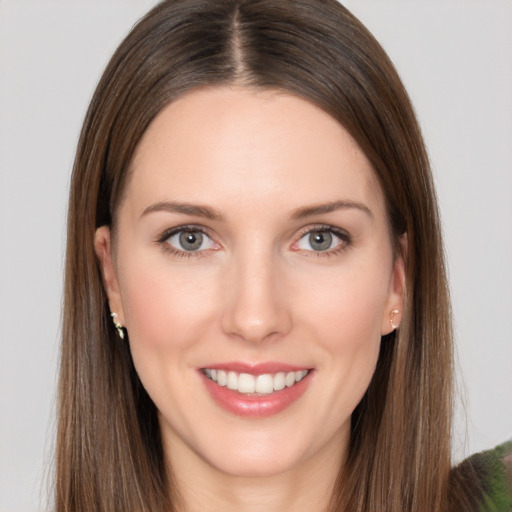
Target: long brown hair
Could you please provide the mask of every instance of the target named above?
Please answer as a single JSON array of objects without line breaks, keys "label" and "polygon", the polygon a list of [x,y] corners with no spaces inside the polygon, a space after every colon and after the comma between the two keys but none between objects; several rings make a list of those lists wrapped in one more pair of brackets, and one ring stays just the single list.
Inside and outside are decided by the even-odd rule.
[{"label": "long brown hair", "polygon": [[450,309],[437,204],[426,152],[410,101],[388,56],[364,26],[335,0],[167,0],[156,6],[134,27],[112,58],[99,83],[86,116],[77,151],[70,192],[59,403],[56,479],[56,511],[174,511],[171,477],[166,472],[156,410],[135,373],[128,346],[118,341],[111,320],[93,244],[96,228],[113,223],[132,155],[145,130],[162,108],[181,95],[200,87],[231,84],[257,88],[284,90],[312,101],[340,122],[355,139],[372,164],[386,198],[390,227],[399,252],[399,237],[407,232],[405,305],[401,328],[383,338],[377,369],[366,395],[353,413],[348,459],[341,469],[331,503],[331,510],[425,512],[448,510],[449,499],[450,435],[452,404],[452,339]]}]

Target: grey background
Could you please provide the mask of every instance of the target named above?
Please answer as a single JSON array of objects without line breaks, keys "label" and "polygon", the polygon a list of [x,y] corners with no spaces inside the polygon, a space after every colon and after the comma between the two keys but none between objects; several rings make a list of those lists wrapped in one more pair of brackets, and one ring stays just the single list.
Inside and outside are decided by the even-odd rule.
[{"label": "grey background", "polygon": [[[80,125],[97,79],[118,42],[155,0],[82,0],[78,1],[0,0],[0,512],[31,512],[45,509],[53,446],[55,401],[67,188]],[[454,448],[455,459],[494,445],[512,436],[512,104],[512,3],[508,0],[430,0],[426,2],[406,0],[352,0],[344,3],[372,30],[393,59],[415,104],[433,163],[443,217],[456,326],[460,390]]]}]

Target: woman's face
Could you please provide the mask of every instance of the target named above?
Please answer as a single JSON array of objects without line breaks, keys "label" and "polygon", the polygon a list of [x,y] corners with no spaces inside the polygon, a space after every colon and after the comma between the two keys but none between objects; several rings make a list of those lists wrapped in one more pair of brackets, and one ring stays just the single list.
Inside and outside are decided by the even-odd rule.
[{"label": "woman's face", "polygon": [[117,232],[112,245],[108,227],[98,229],[95,244],[103,269],[111,307],[127,330],[133,360],[140,379],[158,409],[164,447],[176,467],[193,464],[233,475],[258,476],[273,475],[313,464],[339,464],[349,438],[351,414],[368,387],[376,365],[382,335],[391,332],[390,311],[402,308],[403,259],[394,259],[383,195],[369,162],[349,134],[333,118],[303,99],[282,93],[236,88],[211,88],[190,93],[166,107],[148,128],[138,147],[130,170],[131,174],[117,214]]}]

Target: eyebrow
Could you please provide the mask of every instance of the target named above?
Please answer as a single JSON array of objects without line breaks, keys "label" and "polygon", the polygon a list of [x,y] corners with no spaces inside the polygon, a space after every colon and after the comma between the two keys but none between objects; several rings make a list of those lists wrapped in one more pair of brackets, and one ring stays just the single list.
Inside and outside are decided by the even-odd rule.
[{"label": "eyebrow", "polygon": [[[172,201],[165,201],[156,203],[146,208],[141,215],[141,217],[154,212],[167,212],[206,218],[211,220],[222,221],[223,217],[218,211],[208,206],[191,204]],[[341,209],[356,209],[361,211],[373,218],[371,210],[364,204],[352,201],[332,201],[334,202],[323,203],[299,208],[293,211],[291,217],[294,220],[299,220],[307,217],[329,213]]]},{"label": "eyebrow", "polygon": [[370,209],[365,205],[361,203],[352,201],[334,201],[330,202],[309,206],[299,208],[293,211],[291,218],[297,220],[312,216],[329,213],[341,209],[356,209],[361,211],[368,215],[372,219],[373,215]]},{"label": "eyebrow", "polygon": [[212,220],[222,221],[222,217],[220,213],[210,207],[202,205],[197,205],[172,201],[165,201],[156,203],[146,208],[141,215],[141,217],[154,212],[164,212],[181,214],[206,218]]}]

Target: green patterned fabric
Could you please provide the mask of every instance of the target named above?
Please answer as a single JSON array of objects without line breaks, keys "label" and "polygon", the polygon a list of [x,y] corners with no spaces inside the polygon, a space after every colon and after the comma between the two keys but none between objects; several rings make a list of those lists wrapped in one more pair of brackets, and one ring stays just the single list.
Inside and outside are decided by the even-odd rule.
[{"label": "green patterned fabric", "polygon": [[472,458],[476,464],[483,468],[486,473],[482,484],[485,492],[483,501],[481,508],[481,512],[508,512],[512,511],[512,491],[511,487],[512,467],[512,440],[493,449],[474,455]]},{"label": "green patterned fabric", "polygon": [[453,505],[454,511],[475,512],[512,512],[512,440],[491,449],[474,455],[465,460],[453,470],[454,482],[459,481],[459,488],[467,490],[462,495],[467,495],[468,501],[464,504]]},{"label": "green patterned fabric", "polygon": [[450,512],[512,512],[512,439],[493,449],[478,453],[468,458],[452,469],[450,476],[449,492],[450,496]]}]

